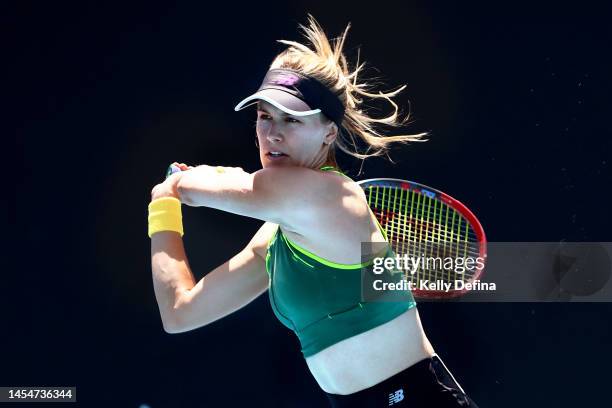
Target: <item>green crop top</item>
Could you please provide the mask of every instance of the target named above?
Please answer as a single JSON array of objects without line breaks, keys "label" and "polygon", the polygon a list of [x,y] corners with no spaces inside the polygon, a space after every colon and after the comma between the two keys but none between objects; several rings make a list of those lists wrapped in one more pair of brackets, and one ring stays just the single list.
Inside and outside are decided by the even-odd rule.
[{"label": "green crop top", "polygon": [[[306,358],[338,342],[369,330],[393,319],[416,305],[411,292],[407,290],[398,294],[396,290],[392,301],[362,302],[361,276],[363,268],[371,268],[372,261],[359,264],[338,264],[323,259],[292,242],[284,235],[279,227],[267,246],[266,267],[270,279],[269,297],[272,308],[279,321],[295,332],[301,344],[301,351]],[[388,258],[395,255],[388,245],[384,253]],[[401,280],[401,274],[397,274],[397,279],[389,279],[395,281]],[[330,167],[323,167],[323,171],[329,170],[336,171]],[[386,240],[386,233],[381,229]]]}]

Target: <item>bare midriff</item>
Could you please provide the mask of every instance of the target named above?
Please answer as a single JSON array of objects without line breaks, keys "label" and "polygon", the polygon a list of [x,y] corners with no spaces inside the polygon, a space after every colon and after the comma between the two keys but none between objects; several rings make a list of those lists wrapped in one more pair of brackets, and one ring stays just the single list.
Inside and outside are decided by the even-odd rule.
[{"label": "bare midriff", "polygon": [[417,308],[412,308],[393,320],[335,344],[307,358],[306,362],[312,374],[322,389],[327,393],[343,395],[351,394],[370,387],[383,381],[424,359],[431,357],[434,351],[423,330],[418,314]]}]

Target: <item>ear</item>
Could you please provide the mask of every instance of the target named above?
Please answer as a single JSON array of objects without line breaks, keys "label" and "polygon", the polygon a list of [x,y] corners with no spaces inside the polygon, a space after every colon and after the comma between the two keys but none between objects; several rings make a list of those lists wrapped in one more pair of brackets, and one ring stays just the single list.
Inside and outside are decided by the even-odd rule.
[{"label": "ear", "polygon": [[336,123],[332,122],[330,122],[330,126],[328,132],[325,136],[324,140],[324,144],[329,145],[335,140],[338,135],[338,127]]}]

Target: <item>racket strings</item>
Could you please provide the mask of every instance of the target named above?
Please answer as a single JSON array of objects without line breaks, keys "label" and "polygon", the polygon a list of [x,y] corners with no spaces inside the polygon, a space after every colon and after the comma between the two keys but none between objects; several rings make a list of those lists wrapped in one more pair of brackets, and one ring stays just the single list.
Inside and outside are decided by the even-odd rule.
[{"label": "racket strings", "polygon": [[415,191],[396,187],[369,186],[365,188],[369,204],[387,235],[390,244],[396,254],[404,254],[414,261],[420,261],[417,267],[412,269],[412,273],[405,269],[405,278],[417,284],[422,280],[434,280],[453,281],[457,280],[470,281],[477,271],[462,267],[460,273],[454,268],[447,268],[444,262],[450,258],[451,262],[469,257],[476,258],[479,254],[479,243],[475,232],[468,221],[455,210],[443,202]]},{"label": "racket strings", "polygon": [[[467,232],[463,231],[453,231],[445,225],[434,222],[425,221],[418,218],[406,217],[402,214],[392,217],[379,215],[377,211],[373,211],[382,225],[386,225],[388,230],[391,235],[404,235],[417,237],[434,242],[445,241],[451,241],[451,236],[459,236],[458,232],[461,232],[461,236],[468,241],[477,241],[477,237],[475,232],[468,224],[467,228]],[[465,228],[465,225],[459,225],[459,229]],[[453,238],[451,242],[457,242],[457,238]]]}]

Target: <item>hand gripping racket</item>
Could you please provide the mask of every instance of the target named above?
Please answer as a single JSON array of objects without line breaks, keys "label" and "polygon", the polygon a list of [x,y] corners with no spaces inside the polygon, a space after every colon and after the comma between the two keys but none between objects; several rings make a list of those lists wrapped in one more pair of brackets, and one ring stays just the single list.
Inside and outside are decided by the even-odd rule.
[{"label": "hand gripping racket", "polygon": [[[412,283],[413,295],[417,298],[441,299],[460,296],[468,291],[473,283],[479,279],[482,274],[487,254],[486,236],[480,223],[473,213],[463,204],[443,192],[414,182],[388,178],[363,180],[358,183],[364,190],[368,203],[387,235],[388,240],[396,255],[405,259],[405,255],[414,261],[420,259],[419,263],[413,263],[414,268],[409,268],[411,273],[405,273],[405,278]],[[465,261],[472,258],[471,268],[466,268]],[[444,286],[439,282],[451,283]],[[461,262],[465,265],[457,267]]]}]

